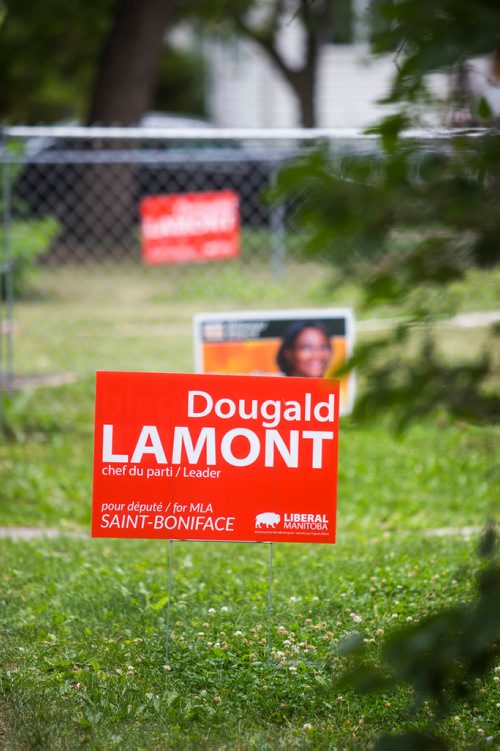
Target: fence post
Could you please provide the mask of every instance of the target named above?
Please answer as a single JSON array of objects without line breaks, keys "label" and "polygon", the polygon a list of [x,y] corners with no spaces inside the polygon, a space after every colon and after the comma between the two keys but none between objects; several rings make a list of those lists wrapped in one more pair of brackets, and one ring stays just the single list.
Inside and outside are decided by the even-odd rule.
[{"label": "fence post", "polygon": [[13,378],[13,312],[14,296],[13,273],[13,261],[11,227],[10,167],[7,155],[7,151],[4,139],[2,139],[1,149],[2,155],[2,240],[0,254],[0,432],[4,428],[4,415],[3,415],[5,395],[11,391]]},{"label": "fence post", "polygon": [[[273,274],[276,280],[282,279],[284,274],[285,258],[285,206],[283,201],[277,202],[273,201],[270,210],[271,250]],[[271,180],[271,187],[274,188],[277,181],[277,175],[280,168],[280,164],[273,170]]]}]

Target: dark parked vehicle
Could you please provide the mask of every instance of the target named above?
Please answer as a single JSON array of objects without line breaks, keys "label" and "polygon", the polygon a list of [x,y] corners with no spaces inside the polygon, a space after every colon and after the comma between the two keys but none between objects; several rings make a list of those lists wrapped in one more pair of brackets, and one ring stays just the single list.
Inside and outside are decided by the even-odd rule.
[{"label": "dark parked vehicle", "polygon": [[193,130],[189,129],[190,139],[156,136],[153,129],[148,130],[146,138],[94,138],[62,137],[35,139],[28,143],[25,160],[15,185],[14,195],[17,210],[29,216],[53,215],[57,218],[66,235],[82,242],[90,241],[98,235],[100,240],[121,237],[138,223],[140,199],[144,196],[232,189],[239,195],[242,225],[255,227],[266,226],[270,223],[270,208],[264,196],[283,161],[297,152],[267,144],[267,148],[219,138],[214,127],[213,137],[205,131],[201,138],[193,138]]}]

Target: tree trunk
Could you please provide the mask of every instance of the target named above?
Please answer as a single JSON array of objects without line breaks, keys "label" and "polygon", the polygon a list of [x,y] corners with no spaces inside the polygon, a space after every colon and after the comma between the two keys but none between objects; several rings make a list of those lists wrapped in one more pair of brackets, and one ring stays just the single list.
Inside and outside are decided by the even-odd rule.
[{"label": "tree trunk", "polygon": [[115,14],[115,19],[103,49],[89,108],[87,120],[87,124],[112,125],[129,125],[136,124],[151,105],[155,79],[165,33],[171,19],[178,0],[119,0]]},{"label": "tree trunk", "polygon": [[304,32],[304,48],[302,65],[298,68],[290,65],[280,51],[278,41],[279,24],[278,20],[283,11],[282,2],[276,0],[274,7],[274,13],[271,13],[268,28],[260,29],[247,23],[242,16],[237,14],[235,18],[236,25],[239,31],[256,43],[263,50],[291,88],[297,100],[300,114],[300,120],[302,127],[309,128],[316,127],[317,123],[316,108],[316,89],[318,68],[321,50],[329,24],[330,4],[327,2],[314,8],[310,0],[300,0],[299,7],[296,15],[300,17]]},{"label": "tree trunk", "polygon": [[307,128],[314,128],[317,124],[316,101],[317,61],[315,57],[299,71],[290,71],[289,75],[287,79],[293,90],[297,99],[300,113],[300,122],[302,127]]},{"label": "tree trunk", "polygon": [[[158,68],[164,37],[178,0],[118,0],[109,34],[104,44],[88,109],[87,124],[103,126],[128,126],[138,124],[151,105],[156,74]],[[88,143],[89,162],[82,163],[78,169],[78,177],[62,218],[64,229],[60,240],[73,256],[79,253],[84,257],[88,250],[106,255],[119,256],[131,252],[137,255],[136,239],[132,231],[138,220],[138,210],[135,182],[137,166],[127,160],[125,152],[135,145],[129,141],[103,141],[99,144],[100,154],[96,153],[92,144]],[[121,151],[119,159],[113,158],[112,151]]]},{"label": "tree trunk", "polygon": [[298,100],[300,109],[301,125],[304,128],[316,128],[317,122],[314,104],[314,98],[309,91],[305,91],[297,88],[296,93]]},{"label": "tree trunk", "polygon": [[316,95],[317,65],[318,63],[316,53],[299,69],[295,69],[287,65],[280,56],[275,47],[265,44],[254,38],[253,41],[257,42],[269,57],[290,87],[297,100],[299,109],[301,126],[305,128],[313,128],[317,126],[316,111]]}]

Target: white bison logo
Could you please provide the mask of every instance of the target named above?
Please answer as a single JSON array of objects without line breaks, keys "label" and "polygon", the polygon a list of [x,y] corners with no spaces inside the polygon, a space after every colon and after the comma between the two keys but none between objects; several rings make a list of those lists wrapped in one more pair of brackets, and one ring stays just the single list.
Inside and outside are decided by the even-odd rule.
[{"label": "white bison logo", "polygon": [[266,529],[270,527],[274,529],[275,525],[279,523],[281,518],[280,515],[273,512],[266,512],[257,514],[255,522],[255,527],[260,530],[261,525],[265,525]]}]

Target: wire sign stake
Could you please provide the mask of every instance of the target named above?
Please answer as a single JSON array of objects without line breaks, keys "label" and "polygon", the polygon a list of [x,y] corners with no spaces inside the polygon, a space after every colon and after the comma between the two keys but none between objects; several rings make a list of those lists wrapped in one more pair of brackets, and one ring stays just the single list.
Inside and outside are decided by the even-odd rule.
[{"label": "wire sign stake", "polygon": [[165,657],[165,669],[170,669],[169,654],[170,630],[171,602],[171,587],[172,573],[173,551],[173,540],[169,540],[169,556],[168,579],[168,590],[167,617],[166,634]]}]

